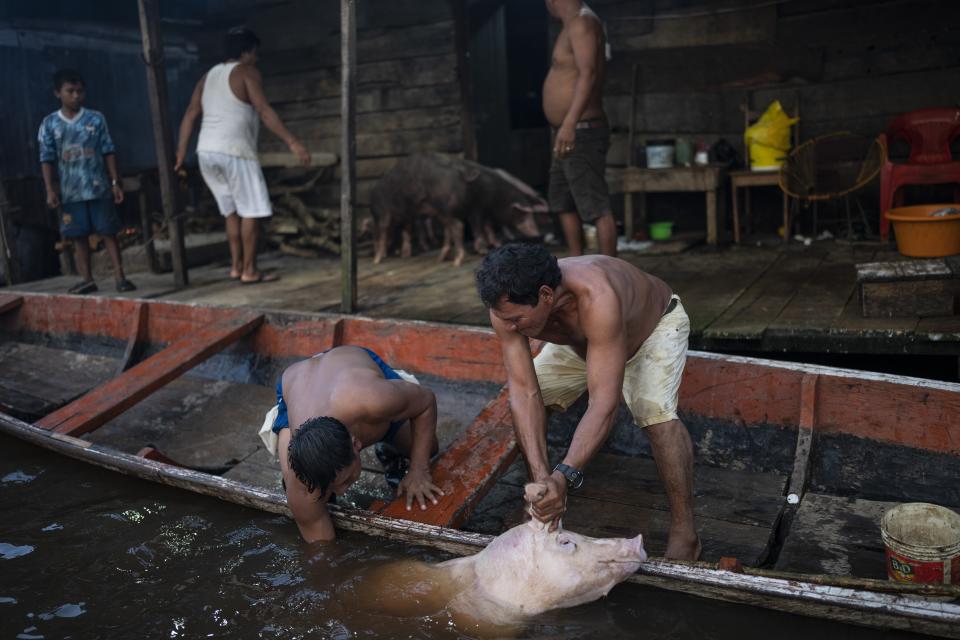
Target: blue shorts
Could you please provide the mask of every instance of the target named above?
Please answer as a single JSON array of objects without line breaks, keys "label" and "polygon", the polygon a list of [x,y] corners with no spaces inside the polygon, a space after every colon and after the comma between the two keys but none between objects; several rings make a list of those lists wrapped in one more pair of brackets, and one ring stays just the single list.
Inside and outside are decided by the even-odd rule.
[{"label": "blue shorts", "polygon": [[60,228],[65,238],[76,238],[85,237],[95,233],[104,236],[114,236],[121,230],[122,226],[112,199],[100,199],[66,203],[61,204],[61,213]]},{"label": "blue shorts", "polygon": [[[276,392],[278,412],[271,431],[278,433],[283,429],[289,427],[289,420],[287,408],[283,395],[282,386],[282,373],[276,385]],[[387,380],[402,379],[396,371],[383,361],[382,358],[370,349],[361,347],[369,354],[372,360],[376,363]],[[390,423],[388,430],[381,442],[391,443],[397,432],[407,421],[403,420]]]}]

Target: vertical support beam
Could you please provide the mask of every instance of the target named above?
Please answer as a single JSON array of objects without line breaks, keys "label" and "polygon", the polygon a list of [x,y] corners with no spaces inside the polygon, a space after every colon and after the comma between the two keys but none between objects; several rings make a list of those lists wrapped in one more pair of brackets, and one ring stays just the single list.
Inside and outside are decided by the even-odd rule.
[{"label": "vertical support beam", "polygon": [[804,374],[801,383],[801,402],[797,444],[793,471],[791,475],[788,494],[797,496],[797,502],[803,496],[808,482],[809,470],[816,416],[816,389],[819,376],[815,374]]},{"label": "vertical support beam", "polygon": [[135,311],[131,316],[131,323],[130,332],[126,348],[114,376],[118,376],[134,365],[147,341],[148,333],[147,334],[148,311],[149,307],[148,303],[144,301],[137,302]]},{"label": "vertical support beam", "polygon": [[356,107],[355,103],[356,83],[355,75],[356,63],[356,0],[341,0],[341,272],[341,312],[346,313],[355,313],[357,304],[357,278],[355,205],[356,183]]},{"label": "vertical support beam", "polygon": [[477,161],[477,147],[472,77],[468,52],[469,48],[469,30],[467,10],[467,0],[449,0],[452,14],[454,19],[455,33],[456,65],[460,91],[462,140],[464,156],[470,160]]},{"label": "vertical support beam", "polygon": [[184,288],[189,283],[185,257],[184,234],[182,219],[176,215],[176,193],[174,188],[173,171],[174,158],[173,149],[173,137],[168,110],[168,93],[163,58],[163,47],[159,24],[159,13],[158,0],[138,0],[142,41],[157,159],[163,214],[170,235],[171,253],[175,286]]},{"label": "vertical support beam", "polygon": [[20,264],[16,254],[10,221],[10,204],[7,199],[2,177],[0,177],[0,263],[7,286],[20,282]]}]

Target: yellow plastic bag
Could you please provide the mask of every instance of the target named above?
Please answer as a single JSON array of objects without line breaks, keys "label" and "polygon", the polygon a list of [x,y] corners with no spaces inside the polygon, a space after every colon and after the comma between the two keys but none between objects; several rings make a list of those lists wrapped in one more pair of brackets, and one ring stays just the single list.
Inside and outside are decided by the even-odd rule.
[{"label": "yellow plastic bag", "polygon": [[776,170],[782,165],[791,147],[790,127],[797,122],[798,118],[792,118],[787,115],[779,101],[774,101],[766,110],[757,122],[746,129],[744,136],[745,143],[749,150],[751,169],[756,170]]}]

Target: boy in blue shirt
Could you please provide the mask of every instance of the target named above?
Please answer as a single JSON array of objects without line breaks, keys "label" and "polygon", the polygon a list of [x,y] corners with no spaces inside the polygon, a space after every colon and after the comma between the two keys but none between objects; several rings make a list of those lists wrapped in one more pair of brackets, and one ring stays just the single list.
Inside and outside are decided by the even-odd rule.
[{"label": "boy in blue shirt", "polygon": [[[125,278],[116,236],[122,225],[114,205],[123,203],[123,192],[120,185],[115,156],[115,147],[110,137],[104,116],[99,112],[82,108],[85,95],[84,81],[78,71],[63,69],[54,73],[54,93],[61,103],[61,108],[44,119],[39,131],[40,162],[47,195],[47,203],[50,208],[61,207],[61,230],[65,238],[73,240],[78,270],[83,280],[70,288],[68,293],[81,294],[93,293],[98,290],[91,273],[88,236],[95,233],[103,237],[116,277],[116,290],[122,292],[136,290],[135,285]],[[55,162],[59,181],[53,175]]]}]

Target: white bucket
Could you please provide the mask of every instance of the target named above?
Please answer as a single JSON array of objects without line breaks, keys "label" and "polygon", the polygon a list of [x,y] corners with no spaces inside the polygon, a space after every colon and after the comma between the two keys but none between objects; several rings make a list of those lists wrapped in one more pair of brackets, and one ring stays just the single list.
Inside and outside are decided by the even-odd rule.
[{"label": "white bucket", "polygon": [[670,168],[674,166],[675,146],[673,140],[651,140],[647,142],[646,149],[647,168],[657,169],[662,168]]},{"label": "white bucket", "polygon": [[888,576],[892,580],[905,583],[927,583],[960,584],[960,515],[949,509],[929,503],[906,503],[894,507],[885,512],[881,524],[881,535],[884,542]]}]

